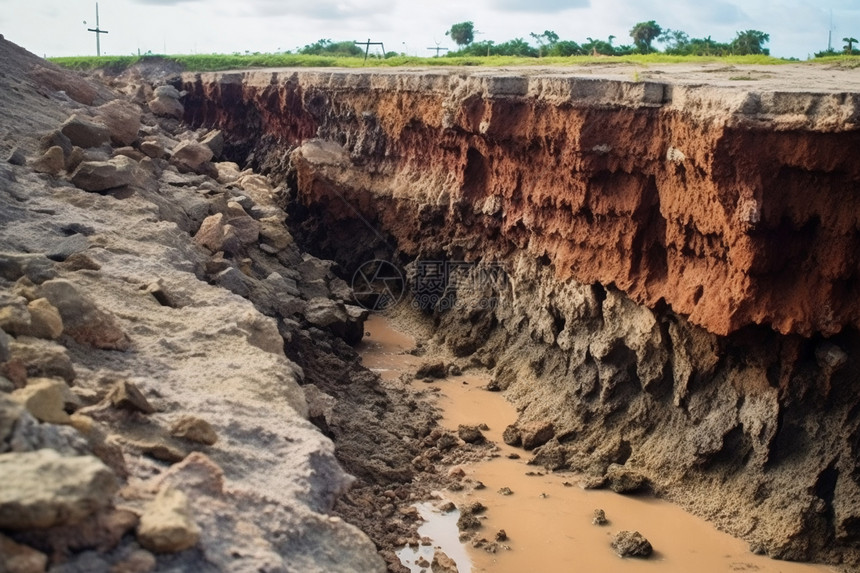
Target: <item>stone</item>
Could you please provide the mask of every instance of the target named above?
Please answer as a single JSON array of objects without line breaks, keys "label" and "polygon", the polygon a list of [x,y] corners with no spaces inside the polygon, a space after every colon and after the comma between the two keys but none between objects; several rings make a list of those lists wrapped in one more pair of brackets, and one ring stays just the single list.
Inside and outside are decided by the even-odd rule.
[{"label": "stone", "polygon": [[172,436],[207,445],[212,445],[216,443],[218,439],[217,433],[207,421],[194,416],[183,416],[171,426],[170,433]]},{"label": "stone", "polygon": [[0,363],[8,361],[11,355],[11,351],[10,347],[11,343],[11,337],[0,327]]},{"label": "stone", "polygon": [[114,150],[112,155],[115,157],[121,155],[129,158],[136,162],[143,160],[147,156],[140,151],[130,146],[124,146],[126,147],[121,147]]},{"label": "stone", "polygon": [[108,509],[97,512],[80,522],[43,529],[33,530],[18,534],[18,540],[53,555],[69,555],[85,550],[94,549],[101,553],[110,551],[119,544],[124,535],[134,530],[140,520],[135,513],[126,509]]},{"label": "stone", "polygon": [[86,158],[86,152],[81,147],[75,146],[71,152],[68,156],[66,160],[66,171],[69,173],[73,173],[77,168]]},{"label": "stone", "polygon": [[[56,277],[57,273],[53,266],[53,262],[40,254],[10,253],[0,253],[0,276],[10,281],[16,281],[22,277],[26,277],[35,284],[39,284],[45,281]],[[0,298],[0,306],[3,305],[2,298]]]},{"label": "stone", "polygon": [[222,130],[212,130],[203,137],[200,141],[200,143],[208,147],[212,152],[214,158],[220,157],[223,152],[224,144],[224,136]]},{"label": "stone", "polygon": [[220,286],[241,297],[248,298],[251,292],[247,282],[247,277],[241,271],[234,267],[230,267],[215,275],[214,282]]},{"label": "stone", "polygon": [[96,348],[110,350],[126,350],[130,347],[131,341],[119,326],[113,316],[101,310],[72,283],[64,279],[56,279],[43,283],[39,288],[39,294],[50,301],[59,311],[62,318],[66,333],[81,344],[92,346]]},{"label": "stone", "polygon": [[19,403],[6,394],[0,394],[0,445],[2,445],[11,435],[18,419],[25,411],[24,407]]},{"label": "stone", "polygon": [[48,557],[45,554],[25,545],[17,543],[5,535],[0,534],[0,570],[4,573],[43,573],[46,569]]},{"label": "stone", "polygon": [[75,380],[76,374],[67,350],[64,346],[47,340],[21,336],[10,344],[11,359],[24,366],[26,376],[33,377],[58,377],[70,383]]},{"label": "stone", "polygon": [[522,439],[521,434],[517,426],[512,424],[506,427],[503,433],[503,440],[505,444],[516,447],[520,446],[522,443]]},{"label": "stone", "polygon": [[80,189],[92,192],[100,192],[134,184],[139,176],[135,161],[125,156],[120,155],[105,161],[84,161],[75,169],[71,177],[71,182]]},{"label": "stone", "polygon": [[62,262],[61,266],[71,272],[83,270],[99,271],[101,269],[101,265],[93,260],[90,256],[82,252],[78,252],[72,254]]},{"label": "stone", "polygon": [[25,298],[4,293],[0,293],[0,329],[13,336],[26,335],[29,333],[31,326],[31,320],[29,312],[27,310],[27,302]]},{"label": "stone", "polygon": [[106,398],[114,407],[127,410],[140,412],[146,414],[152,414],[156,412],[154,408],[135,384],[125,379],[114,384]]},{"label": "stone", "polygon": [[140,151],[150,158],[157,159],[165,157],[165,148],[161,144],[156,141],[146,140],[148,141],[143,141],[140,145]]},{"label": "stone", "polygon": [[612,538],[611,545],[612,549],[621,557],[637,557],[646,558],[652,555],[653,549],[649,541],[637,531],[632,532],[628,531],[621,531]]},{"label": "stone", "polygon": [[440,549],[434,549],[434,554],[431,566],[431,571],[434,573],[459,573],[456,562],[452,559]]},{"label": "stone", "polygon": [[78,522],[97,511],[108,506],[118,486],[114,473],[98,459],[92,456],[63,457],[54,450],[43,449],[31,452],[0,454],[0,475],[5,476],[0,491],[0,528],[12,530],[22,530],[34,528],[45,528]]},{"label": "stone", "polygon": [[137,140],[141,124],[141,111],[139,107],[132,103],[117,98],[95,109],[95,114],[108,129],[111,141],[118,146],[129,146]]},{"label": "stone", "polygon": [[181,119],[184,114],[184,106],[178,99],[164,96],[157,96],[148,102],[148,106],[151,112],[157,116],[170,118]]},{"label": "stone", "polygon": [[30,314],[31,322],[30,335],[34,337],[54,340],[60,337],[63,332],[63,322],[59,312],[46,298],[39,298],[28,303],[27,308]]},{"label": "stone", "polygon": [[137,539],[141,546],[156,553],[173,553],[193,547],[200,539],[200,530],[192,518],[187,497],[181,491],[169,487],[165,487],[159,491],[156,497],[145,509],[141,517],[137,532]]},{"label": "stone", "polygon": [[294,244],[294,240],[283,221],[283,217],[267,217],[259,221],[260,225],[260,239],[267,244],[271,246],[277,251],[283,250]]},{"label": "stone", "polygon": [[593,513],[592,524],[600,526],[606,525],[609,522],[606,518],[605,511],[601,509],[595,509]]},{"label": "stone", "polygon": [[153,91],[153,97],[166,97],[174,99],[179,99],[181,94],[174,86],[169,85],[157,86]]},{"label": "stone", "polygon": [[71,421],[64,409],[65,405],[65,396],[69,388],[63,380],[52,378],[37,378],[29,380],[25,387],[12,392],[10,397],[24,407],[37,419],[43,422],[59,424],[67,424]]},{"label": "stone", "polygon": [[157,562],[155,557],[150,551],[139,549],[134,551],[122,560],[114,564],[111,568],[109,573],[148,573],[155,569]]},{"label": "stone", "polygon": [[606,477],[610,489],[617,493],[634,493],[643,490],[648,484],[648,479],[638,472],[619,464],[612,464],[607,468]]},{"label": "stone", "polygon": [[217,178],[218,182],[225,185],[236,182],[241,175],[241,171],[237,163],[232,162],[218,162],[214,164],[218,174]]},{"label": "stone", "polygon": [[43,151],[55,146],[59,146],[63,151],[64,157],[68,157],[74,148],[69,138],[62,133],[59,129],[57,129],[41,137],[39,141],[39,148]]},{"label": "stone", "polygon": [[62,148],[58,146],[54,146],[46,150],[42,156],[32,163],[32,167],[35,172],[39,173],[43,173],[56,176],[65,169],[65,156]]},{"label": "stone", "polygon": [[447,368],[444,362],[439,362],[437,363],[423,363],[417,370],[415,375],[416,379],[442,379],[447,377]]},{"label": "stone", "polygon": [[194,242],[199,245],[208,249],[214,253],[221,251],[226,253],[235,254],[240,250],[241,244],[236,236],[233,232],[227,232],[226,225],[226,219],[223,213],[218,213],[204,219],[197,233],[194,237]]},{"label": "stone", "polygon": [[458,426],[458,435],[464,442],[473,444],[484,443],[485,438],[481,431],[477,426],[463,425],[462,424]]},{"label": "stone", "polygon": [[191,171],[196,171],[205,163],[209,162],[213,156],[212,150],[207,146],[201,143],[194,141],[183,141],[174,149],[170,161],[180,169],[184,168]]},{"label": "stone", "polygon": [[26,165],[26,155],[22,148],[17,146],[12,149],[6,160],[9,164],[13,165],[22,166]]},{"label": "stone", "polygon": [[553,438],[555,434],[552,422],[534,422],[519,425],[519,430],[523,448],[527,450],[531,450],[545,444]]},{"label": "stone", "polygon": [[60,129],[61,133],[70,139],[71,144],[85,149],[101,146],[110,142],[110,133],[107,127],[102,123],[93,121],[77,114],[72,114],[62,125]]}]

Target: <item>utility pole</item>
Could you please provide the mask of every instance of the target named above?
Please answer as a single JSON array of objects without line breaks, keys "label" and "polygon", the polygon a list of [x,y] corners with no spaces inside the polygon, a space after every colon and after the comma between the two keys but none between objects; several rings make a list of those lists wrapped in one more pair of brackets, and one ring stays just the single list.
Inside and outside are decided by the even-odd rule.
[{"label": "utility pole", "polygon": [[365,46],[366,47],[364,61],[366,63],[369,53],[369,49],[371,45],[378,45],[382,47],[383,57],[385,59],[385,53],[384,46],[382,42],[372,42],[369,38],[366,42],[362,42],[354,41],[354,45]]},{"label": "utility pole", "polygon": [[[87,30],[96,34],[97,44],[97,56],[101,57],[100,56],[100,34],[108,34],[108,31],[100,29],[99,24],[99,16],[98,3],[96,3],[96,26],[94,29],[90,28]],[[86,22],[83,23],[86,24]]]},{"label": "utility pole", "polygon": [[828,35],[828,52],[832,52],[832,33],[834,28],[833,25],[833,12],[831,8],[830,15],[830,25]]},{"label": "utility pole", "polygon": [[436,47],[429,47],[425,49],[429,50],[437,52],[436,53],[434,57],[439,57],[440,52],[443,51],[449,51],[449,49],[444,47],[441,47],[437,45]]}]

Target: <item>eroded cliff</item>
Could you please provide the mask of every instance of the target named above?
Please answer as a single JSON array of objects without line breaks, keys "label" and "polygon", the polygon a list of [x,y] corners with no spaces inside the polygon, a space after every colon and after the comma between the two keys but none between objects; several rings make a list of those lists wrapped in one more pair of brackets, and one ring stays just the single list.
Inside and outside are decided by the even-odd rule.
[{"label": "eroded cliff", "polygon": [[464,73],[443,72],[262,72],[185,75],[187,122],[224,129],[232,157],[258,166],[292,186],[294,227],[308,245],[339,261],[349,274],[365,260],[386,258],[414,273],[422,260],[503,264],[506,280],[490,289],[464,290],[448,279],[444,296],[422,306],[436,318],[437,338],[494,370],[497,384],[519,406],[522,421],[553,420],[557,436],[534,452],[537,464],[588,471],[601,480],[614,463],[645,474],[654,489],[750,540],[753,548],[781,558],[857,562],[860,530],[860,486],[857,479],[858,402],[858,217],[860,213],[860,93],[839,89],[839,79],[811,90],[741,86],[730,82],[629,81],[578,76],[557,71]]}]

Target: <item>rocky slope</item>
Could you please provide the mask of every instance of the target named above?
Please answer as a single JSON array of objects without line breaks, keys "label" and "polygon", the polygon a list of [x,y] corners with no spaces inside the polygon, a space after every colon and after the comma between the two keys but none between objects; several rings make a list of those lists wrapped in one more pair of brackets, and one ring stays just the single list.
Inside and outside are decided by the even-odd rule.
[{"label": "rocky slope", "polygon": [[657,76],[641,82],[578,76],[551,69],[525,73],[434,70],[409,72],[278,71],[185,75],[185,120],[225,131],[228,155],[259,167],[290,187],[295,228],[302,243],[338,261],[349,273],[369,259],[386,259],[403,267],[419,291],[427,260],[455,263],[435,270],[435,290],[415,303],[435,316],[438,337],[456,352],[495,369],[495,388],[505,389],[521,411],[520,424],[552,421],[555,436],[534,450],[536,464],[591,472],[593,485],[616,482],[619,472],[709,518],[773,557],[859,563],[860,505],[858,477],[858,336],[857,192],[860,187],[860,92],[845,90],[851,72],[832,70],[833,79],[807,91],[719,81],[704,85]]},{"label": "rocky slope", "polygon": [[[398,511],[416,497],[405,489],[383,503],[377,500],[395,484],[409,482],[418,441],[433,429],[432,412],[414,414],[417,404],[361,367],[351,344],[362,337],[365,311],[351,304],[349,287],[332,273],[332,263],[301,252],[285,224],[286,217],[267,178],[223,160],[223,135],[218,131],[190,131],[179,121],[184,111],[179,92],[153,70],[136,70],[109,88],[57,68],[0,38],[0,322],[0,569],[7,571],[82,571],[141,572],[155,570],[234,571],[385,571],[386,563],[369,537],[343,519],[387,526],[374,538],[414,536],[415,515]],[[330,437],[345,436],[337,455]]]}]

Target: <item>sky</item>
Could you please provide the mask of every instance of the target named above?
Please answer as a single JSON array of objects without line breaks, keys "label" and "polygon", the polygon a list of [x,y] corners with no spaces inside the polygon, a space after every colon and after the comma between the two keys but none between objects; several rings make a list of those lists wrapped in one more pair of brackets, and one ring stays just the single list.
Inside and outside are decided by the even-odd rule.
[{"label": "sky", "polygon": [[[476,41],[503,41],[549,30],[556,32],[562,39],[583,43],[587,37],[604,39],[613,34],[616,45],[632,43],[628,32],[636,22],[655,20],[661,27],[685,31],[692,37],[711,36],[714,41],[729,42],[740,30],[755,29],[769,33],[772,55],[805,59],[826,48],[832,13],[834,47],[841,50],[845,36],[860,38],[860,0],[472,0],[468,2],[443,0],[103,0],[99,2],[101,37],[102,55],[127,55],[147,52],[176,54],[292,51],[321,39],[383,42],[386,50],[422,56],[432,55],[429,46],[457,47],[444,33],[456,22],[473,21],[477,30]],[[95,34],[86,30],[95,27],[95,2],[90,0],[0,0],[0,34],[40,56],[96,55]]]}]

